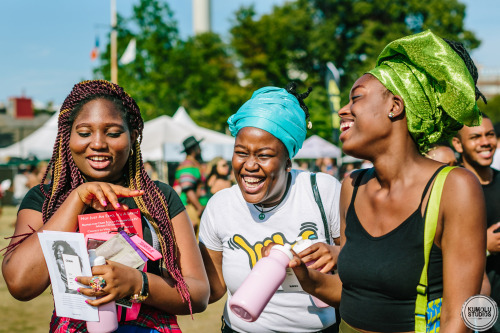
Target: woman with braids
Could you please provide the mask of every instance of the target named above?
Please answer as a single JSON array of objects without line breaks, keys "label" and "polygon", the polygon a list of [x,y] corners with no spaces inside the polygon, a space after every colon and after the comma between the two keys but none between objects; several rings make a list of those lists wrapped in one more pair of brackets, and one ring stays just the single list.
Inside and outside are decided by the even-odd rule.
[{"label": "woman with braids", "polygon": [[339,236],[339,207],[340,184],[333,176],[318,172],[316,178],[325,214],[325,221],[314,198],[310,172],[291,169],[291,160],[301,147],[306,135],[306,124],[309,114],[303,100],[310,93],[297,94],[295,84],[289,84],[286,90],[274,87],[264,87],[254,92],[252,96],[228,121],[231,133],[236,136],[232,162],[237,185],[219,191],[209,200],[201,220],[199,237],[201,250],[210,283],[211,294],[209,302],[217,302],[228,290],[228,297],[223,316],[222,332],[335,332],[335,309],[331,307],[317,307],[307,293],[277,291],[256,322],[247,322],[237,317],[229,310],[228,302],[261,256],[261,249],[270,242],[295,245],[297,238],[323,240],[300,253],[305,262],[317,260],[311,267],[321,269],[322,273],[330,272],[336,264],[338,246],[332,244]]},{"label": "woman with braids", "polygon": [[[109,260],[106,266],[93,267],[93,274],[104,278],[106,282],[102,292],[80,287],[79,292],[88,296],[100,296],[95,300],[88,300],[89,305],[97,306],[117,299],[148,295],[143,286],[149,285],[149,297],[134,297],[136,302],[143,301],[137,319],[128,321],[120,320],[119,332],[180,332],[175,315],[204,311],[206,307],[209,294],[208,282],[191,224],[179,198],[171,187],[163,183],[151,181],[144,168],[140,148],[144,124],[137,104],[120,86],[106,81],[99,80],[77,83],[62,105],[58,123],[58,132],[50,164],[52,183],[31,189],[19,209],[14,235],[3,261],[2,271],[10,292],[16,299],[27,301],[39,296],[50,283],[48,272],[36,233],[47,230],[71,232],[78,231],[77,215],[100,211],[139,208],[143,217],[143,231],[144,239],[162,253],[162,260],[148,263],[146,273]],[[58,317],[54,313],[50,327],[50,332],[86,332],[86,322]],[[89,286],[90,277],[78,277],[78,282]]]},{"label": "woman with braids", "polygon": [[[394,40],[386,47],[378,58],[376,67],[357,80],[350,91],[350,102],[339,111],[344,153],[371,161],[375,167],[354,172],[343,182],[340,205],[341,223],[341,250],[338,260],[338,275],[330,276],[308,269],[297,256],[290,263],[305,290],[332,305],[340,303],[340,332],[426,332],[455,333],[468,331],[460,315],[462,306],[469,297],[479,294],[485,265],[485,203],[481,187],[474,174],[463,168],[453,168],[445,180],[440,201],[428,199],[437,174],[445,165],[424,156],[432,144],[449,138],[464,125],[477,126],[480,122],[480,113],[476,105],[477,91],[471,72],[473,64],[462,45],[460,53],[455,51],[456,43],[451,44],[429,31]],[[434,237],[428,237],[430,253],[428,267],[424,269],[424,221],[428,207],[435,207],[437,221]],[[417,309],[417,293],[424,295],[423,312]],[[427,276],[427,288],[419,288],[421,275]]]}]

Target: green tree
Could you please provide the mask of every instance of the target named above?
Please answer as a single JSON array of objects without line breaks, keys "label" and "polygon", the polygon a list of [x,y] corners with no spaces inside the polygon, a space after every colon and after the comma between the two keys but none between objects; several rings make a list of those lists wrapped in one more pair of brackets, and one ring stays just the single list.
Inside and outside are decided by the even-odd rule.
[{"label": "green tree", "polygon": [[[178,36],[177,25],[167,3],[163,0],[140,0],[138,5],[134,6],[134,15],[128,19],[118,16],[118,53],[122,54],[127,44],[132,38],[136,39],[137,50],[135,62],[119,67],[118,81],[137,101],[146,120],[151,119],[163,114],[172,115],[181,104],[187,109],[192,117],[198,124],[221,131],[225,131],[227,118],[240,106],[246,96],[238,81],[237,71],[229,54],[228,45],[223,42],[217,34],[212,33],[200,34],[183,41]],[[102,56],[102,66],[96,70],[96,75],[109,79],[109,44],[106,52]],[[128,27],[135,27],[134,32]]]},{"label": "green tree", "polygon": [[494,124],[499,123],[500,123],[500,95],[496,95],[496,96],[489,98],[488,97],[487,104],[486,104],[480,99],[478,102],[479,109],[486,114],[487,114]]},{"label": "green tree", "polygon": [[253,7],[243,7],[236,14],[235,22],[231,30],[232,35],[231,44],[236,53],[242,73],[252,89],[268,84],[282,86],[291,80],[298,80],[301,87],[312,86],[314,91],[306,102],[310,107],[313,120],[321,124],[308,134],[318,134],[327,139],[331,139],[331,118],[327,101],[323,88],[327,61],[333,62],[340,72],[342,104],[346,104],[349,91],[355,79],[374,66],[376,59],[386,44],[397,38],[430,29],[440,36],[462,42],[471,50],[480,44],[472,32],[465,30],[463,24],[466,6],[454,0],[298,0],[274,8],[272,12],[257,19]]}]

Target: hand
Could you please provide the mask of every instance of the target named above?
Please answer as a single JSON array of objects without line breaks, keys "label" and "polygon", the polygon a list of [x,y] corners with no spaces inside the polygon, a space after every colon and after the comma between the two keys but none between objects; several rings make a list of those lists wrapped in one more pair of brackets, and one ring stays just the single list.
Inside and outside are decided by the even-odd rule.
[{"label": "hand", "polygon": [[307,267],[314,269],[319,270],[323,273],[331,272],[335,268],[336,268],[338,257],[340,250],[340,246],[331,245],[321,242],[319,242],[312,245],[304,250],[298,254],[302,261],[306,263],[306,264],[312,261],[316,261]]},{"label": "hand", "polygon": [[[121,298],[127,298],[141,290],[142,286],[142,275],[138,270],[116,262],[108,261],[106,265],[94,266],[91,273],[95,276],[100,276],[104,278],[106,282],[106,284],[103,290],[96,292],[89,288],[80,287],[78,292],[86,296],[93,296],[98,298],[94,300],[87,300],[87,303],[93,306],[99,306]],[[90,287],[90,281],[92,277],[83,277],[76,277],[77,282]]]},{"label": "hand", "polygon": [[495,252],[500,252],[500,232],[496,232],[494,231],[500,228],[500,222],[499,222],[495,224],[494,224],[487,229],[487,250],[492,253]]},{"label": "hand", "polygon": [[78,186],[75,190],[82,201],[85,205],[99,211],[112,210],[128,210],[128,206],[122,205],[118,202],[118,197],[130,197],[139,196],[144,194],[144,190],[133,190],[129,188],[109,183],[101,182],[89,182]]}]

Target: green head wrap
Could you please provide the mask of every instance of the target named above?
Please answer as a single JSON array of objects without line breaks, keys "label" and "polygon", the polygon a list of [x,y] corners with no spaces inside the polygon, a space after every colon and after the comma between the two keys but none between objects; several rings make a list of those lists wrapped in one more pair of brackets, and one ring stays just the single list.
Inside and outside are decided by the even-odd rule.
[{"label": "green head wrap", "polygon": [[377,59],[376,67],[367,73],[374,75],[391,93],[402,97],[404,101],[408,128],[421,153],[427,152],[429,145],[452,137],[463,125],[476,126],[480,124],[481,118],[475,97],[475,83],[463,60],[442,38],[427,30],[427,31],[396,40],[387,45]]}]

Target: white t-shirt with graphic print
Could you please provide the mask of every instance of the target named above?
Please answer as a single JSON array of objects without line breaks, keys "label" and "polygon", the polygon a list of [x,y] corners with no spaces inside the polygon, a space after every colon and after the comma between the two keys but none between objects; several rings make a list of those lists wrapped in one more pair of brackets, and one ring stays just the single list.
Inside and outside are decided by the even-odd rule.
[{"label": "white t-shirt with graphic print", "polygon": [[[276,209],[266,214],[263,220],[258,219],[260,213],[253,205],[245,201],[238,186],[236,185],[218,192],[209,200],[201,219],[199,239],[208,249],[223,252],[222,271],[228,290],[228,301],[250,272],[252,267],[261,256],[261,248],[270,242],[294,244],[296,237],[325,239],[324,226],[320,211],[313,194],[310,179],[310,171],[291,170],[292,178],[290,188],[285,198]],[[335,324],[335,313],[333,307],[319,308],[314,305],[310,296],[304,292],[288,293],[278,290],[268,304],[256,322],[247,322],[236,317],[229,308],[227,302],[224,311],[224,318],[232,329],[239,332],[315,332]],[[339,211],[340,181],[329,175],[319,172],[316,177],[322,201],[329,225],[331,239],[340,237],[340,215]]]}]

